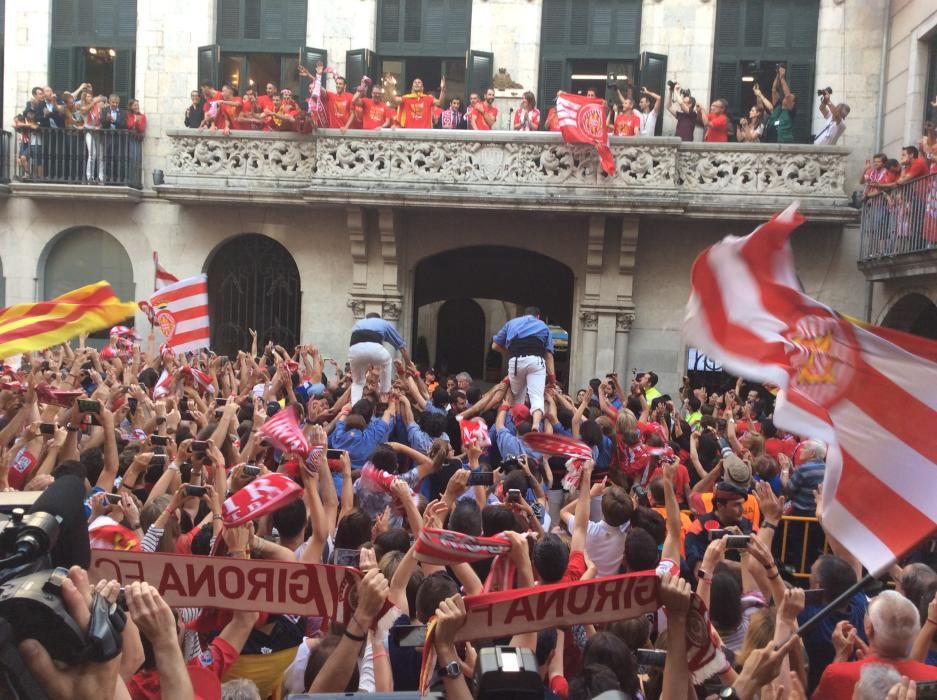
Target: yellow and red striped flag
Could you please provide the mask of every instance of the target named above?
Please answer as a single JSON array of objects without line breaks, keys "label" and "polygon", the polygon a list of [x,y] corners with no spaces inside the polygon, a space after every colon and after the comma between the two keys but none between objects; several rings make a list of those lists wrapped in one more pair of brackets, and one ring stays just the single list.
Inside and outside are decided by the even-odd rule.
[{"label": "yellow and red striped flag", "polygon": [[46,302],[19,304],[0,310],[0,357],[8,357],[22,353],[42,349],[59,344],[81,333],[88,333],[107,328],[133,315],[137,308],[135,303],[121,302],[108,282],[101,281],[72,291]]}]

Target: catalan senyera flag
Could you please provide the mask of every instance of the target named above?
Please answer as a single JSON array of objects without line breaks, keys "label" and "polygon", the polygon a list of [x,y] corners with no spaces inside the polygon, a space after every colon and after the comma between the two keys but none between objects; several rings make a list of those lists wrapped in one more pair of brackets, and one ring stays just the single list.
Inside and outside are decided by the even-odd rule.
[{"label": "catalan senyera flag", "polygon": [[166,346],[175,353],[183,353],[197,350],[210,344],[210,333],[207,288],[207,276],[203,274],[181,280],[158,290],[147,300],[139,303],[140,308],[146,313],[154,325],[158,325],[166,338]]},{"label": "catalan senyera flag", "polygon": [[799,435],[823,440],[828,446],[821,512],[825,528],[873,572],[881,571],[937,529],[937,387],[937,342],[870,325],[854,323],[800,291],[788,237],[804,220],[794,205],[745,237],[729,236],[704,251],[693,264],[690,296],[684,327],[685,337],[732,372],[749,379],[774,384],[779,388],[774,417],[775,425]]},{"label": "catalan senyera flag", "polygon": [[89,333],[107,328],[134,315],[137,304],[121,302],[108,282],[101,281],[69,292],[50,301],[14,305],[0,310],[0,357],[8,357],[49,347],[62,343],[82,333]]}]

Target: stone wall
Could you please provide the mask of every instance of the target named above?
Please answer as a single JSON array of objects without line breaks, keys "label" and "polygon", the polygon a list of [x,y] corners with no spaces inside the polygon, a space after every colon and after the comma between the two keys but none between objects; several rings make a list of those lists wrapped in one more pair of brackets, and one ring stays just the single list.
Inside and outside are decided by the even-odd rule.
[{"label": "stone wall", "polygon": [[[520,83],[524,88],[537,94],[539,69],[542,0],[488,0],[484,2],[475,1],[472,8],[470,49],[494,53],[494,68],[496,72],[504,67],[516,83]],[[547,112],[543,109],[544,118]]]}]

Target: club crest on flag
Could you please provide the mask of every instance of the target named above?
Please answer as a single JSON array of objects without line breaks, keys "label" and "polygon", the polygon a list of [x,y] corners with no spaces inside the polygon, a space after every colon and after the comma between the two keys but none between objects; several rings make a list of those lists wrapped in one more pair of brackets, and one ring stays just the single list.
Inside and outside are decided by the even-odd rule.
[{"label": "club crest on flag", "polygon": [[836,403],[843,394],[852,378],[855,361],[854,339],[847,337],[848,327],[837,319],[813,315],[802,318],[793,329],[789,329],[784,335],[794,345],[791,360],[793,371],[790,385],[820,405],[829,407]]},{"label": "club crest on flag", "polygon": [[164,335],[167,339],[172,338],[175,332],[176,323],[174,316],[170,312],[163,310],[156,313],[157,324]]},{"label": "club crest on flag", "polygon": [[577,118],[577,124],[581,131],[593,139],[598,140],[606,133],[604,110],[600,105],[594,104],[587,104],[578,111]]}]

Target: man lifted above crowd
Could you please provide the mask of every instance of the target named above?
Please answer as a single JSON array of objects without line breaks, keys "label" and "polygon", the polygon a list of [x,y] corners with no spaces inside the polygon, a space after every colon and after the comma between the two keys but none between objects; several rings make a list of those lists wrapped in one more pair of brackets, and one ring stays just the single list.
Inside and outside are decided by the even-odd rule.
[{"label": "man lifted above crowd", "polygon": [[552,338],[549,328],[540,318],[540,310],[536,307],[527,307],[523,316],[508,321],[493,338],[492,349],[508,356],[508,373],[515,404],[523,404],[529,394],[533,429],[538,431],[543,414],[545,384],[555,385],[555,375]]}]

